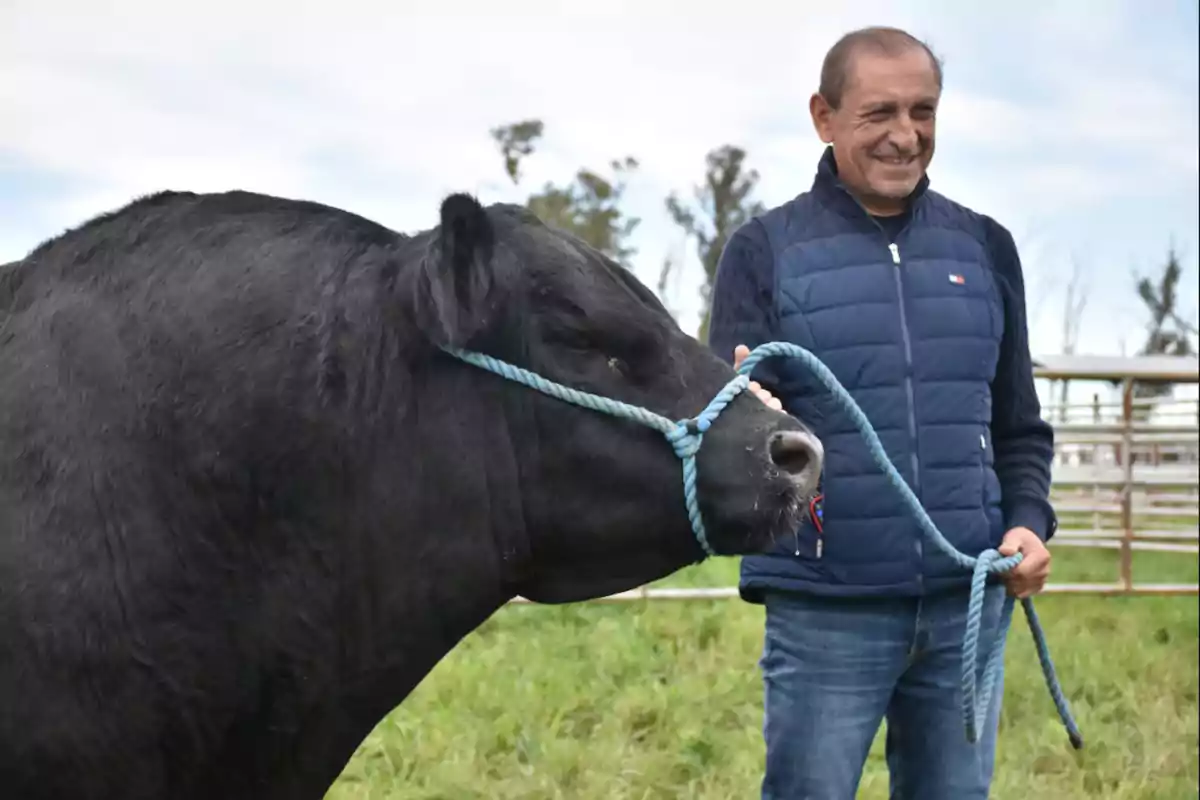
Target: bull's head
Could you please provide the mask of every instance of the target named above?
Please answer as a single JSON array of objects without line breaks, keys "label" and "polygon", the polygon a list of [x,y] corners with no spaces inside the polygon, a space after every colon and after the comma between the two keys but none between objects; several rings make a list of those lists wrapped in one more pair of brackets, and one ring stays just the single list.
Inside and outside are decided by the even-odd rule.
[{"label": "bull's head", "polygon": [[[465,348],[503,359],[563,385],[646,408],[671,419],[693,417],[736,375],[726,363],[681,330],[651,292],[630,273],[571,235],[547,226],[518,206],[481,207],[473,198],[456,194],[442,204],[440,225],[423,240],[425,250],[414,291],[416,320],[431,348]],[[463,404],[459,421],[481,444],[462,458],[492,459],[494,472],[511,472],[518,479],[500,482],[520,495],[507,501],[489,497],[496,510],[509,509],[495,525],[522,526],[528,566],[516,588],[522,595],[539,601],[562,602],[624,589],[664,575],[702,557],[684,506],[680,461],[660,433],[636,423],[563,402],[443,355],[424,374],[454,381],[448,402]],[[699,503],[711,547],[719,554],[750,554],[795,531],[822,469],[822,447],[803,424],[744,393],[732,402],[706,434],[697,461]],[[478,402],[492,402],[498,413],[480,413]]]}]

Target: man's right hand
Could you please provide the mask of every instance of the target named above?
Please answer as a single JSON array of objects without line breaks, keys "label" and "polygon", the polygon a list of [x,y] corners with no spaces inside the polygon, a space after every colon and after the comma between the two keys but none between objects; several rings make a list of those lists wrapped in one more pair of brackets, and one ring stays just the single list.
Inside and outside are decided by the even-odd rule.
[{"label": "man's right hand", "polygon": [[[782,405],[781,401],[764,388],[756,381],[751,381],[749,385],[750,390],[763,402],[771,408],[778,411],[782,411]],[[750,353],[750,349],[744,345],[738,345],[734,351],[734,368],[738,369],[741,364]]]}]

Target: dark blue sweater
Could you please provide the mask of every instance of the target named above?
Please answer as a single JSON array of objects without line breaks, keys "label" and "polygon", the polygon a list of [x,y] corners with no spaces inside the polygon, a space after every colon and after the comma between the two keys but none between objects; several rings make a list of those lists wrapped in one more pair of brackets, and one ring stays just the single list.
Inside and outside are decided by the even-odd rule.
[{"label": "dark blue sweater", "polygon": [[[778,340],[794,342],[814,352],[850,392],[874,426],[888,454],[947,540],[969,556],[998,545],[1007,529],[1024,525],[1049,540],[1057,522],[1048,500],[1053,439],[1034,388],[1028,341],[1022,270],[1013,238],[1003,226],[928,189],[927,177],[916,190],[907,216],[888,227],[870,216],[839,182],[831,150],[826,150],[811,190],[745,224],[732,236],[722,256],[715,279],[709,344],[720,357],[732,361],[734,347]],[[872,458],[864,440],[830,396],[797,362],[774,358],[760,365],[752,375],[780,398],[788,412],[812,426],[826,448],[819,525],[811,519],[769,553],[742,559],[742,597],[756,603],[767,588],[840,595],[914,595],[968,583],[969,576],[932,546]]]}]

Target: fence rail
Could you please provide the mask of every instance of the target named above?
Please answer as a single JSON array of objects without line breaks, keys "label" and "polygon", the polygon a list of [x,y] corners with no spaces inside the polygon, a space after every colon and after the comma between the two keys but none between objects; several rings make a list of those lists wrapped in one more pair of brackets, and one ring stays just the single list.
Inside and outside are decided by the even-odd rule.
[{"label": "fence rail", "polygon": [[[1197,595],[1197,586],[1192,584],[1174,584],[1162,583],[1135,585],[1127,588],[1121,583],[1048,583],[1042,594],[1080,594],[1110,596],[1164,596]],[[642,587],[636,589],[604,596],[587,601],[597,603],[613,603],[637,601],[675,600],[701,600],[734,599],[739,597],[737,587]],[[509,601],[510,605],[535,604],[530,600],[519,596]]]}]

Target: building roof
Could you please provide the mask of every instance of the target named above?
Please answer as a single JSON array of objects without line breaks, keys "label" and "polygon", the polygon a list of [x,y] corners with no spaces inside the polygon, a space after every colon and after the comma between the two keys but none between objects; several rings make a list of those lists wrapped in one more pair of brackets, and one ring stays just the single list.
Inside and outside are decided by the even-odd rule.
[{"label": "building roof", "polygon": [[1118,382],[1128,377],[1137,380],[1152,380],[1174,382],[1200,382],[1200,361],[1195,357],[1159,355],[1147,356],[1120,356],[1052,354],[1033,357],[1035,377],[1051,379],[1100,380]]}]

